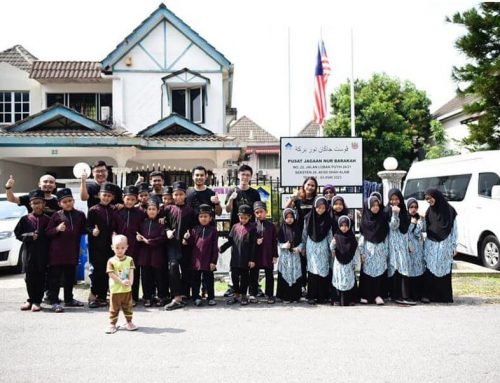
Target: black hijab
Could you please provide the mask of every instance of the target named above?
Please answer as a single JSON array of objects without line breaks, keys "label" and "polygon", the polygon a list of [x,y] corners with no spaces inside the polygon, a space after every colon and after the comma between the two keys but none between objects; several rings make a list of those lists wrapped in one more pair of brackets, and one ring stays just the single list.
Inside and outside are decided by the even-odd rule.
[{"label": "black hijab", "polygon": [[405,204],[404,199],[400,190],[396,188],[394,188],[389,191],[388,196],[389,201],[387,206],[385,210],[389,221],[392,214],[392,207],[390,204],[390,198],[394,195],[398,197],[399,201],[398,206],[400,210],[399,215],[399,231],[403,234],[407,234],[409,227],[411,221]]},{"label": "black hijab", "polygon": [[[367,241],[378,244],[384,241],[389,231],[389,226],[385,211],[382,207],[382,204],[378,197],[373,196],[369,198],[367,205],[363,211],[362,216],[360,228],[360,232]],[[380,207],[378,214],[372,213],[370,209],[376,201]]]},{"label": "black hijab", "polygon": [[[305,221],[308,236],[315,242],[320,242],[327,236],[328,232],[332,229],[331,220],[327,210],[328,204],[326,198],[322,196],[317,196],[315,199],[313,208],[311,210],[306,216]],[[321,215],[317,215],[316,208],[321,204],[325,205],[325,212]]]},{"label": "black hijab", "polygon": [[[342,196],[335,195],[330,202],[330,209],[329,213],[331,217],[332,223],[333,232],[334,234],[338,232],[339,227],[338,226],[338,219],[342,216],[347,215],[345,216],[349,216],[349,212],[346,205],[345,201]],[[338,201],[342,202],[343,206],[342,212],[338,213],[334,210],[334,205],[336,201]]]},{"label": "black hijab", "polygon": [[[293,209],[288,208],[283,211],[283,218],[278,235],[278,239],[279,243],[283,243],[290,242],[293,248],[297,247],[301,242],[301,238],[302,234],[298,223],[295,216]],[[292,225],[288,225],[285,221],[286,217],[289,213],[294,215],[294,221]]]},{"label": "black hijab", "polygon": [[434,188],[426,190],[425,195],[429,195],[436,200],[434,206],[429,206],[425,215],[427,238],[438,242],[442,241],[448,237],[452,230],[455,218],[457,214],[455,210],[446,200],[441,192]]},{"label": "black hijab", "polygon": [[340,229],[340,225],[344,223],[348,223],[349,229],[346,233],[342,233],[340,230],[336,233],[334,237],[336,242],[335,252],[336,260],[342,264],[347,264],[351,262],[355,254],[357,247],[357,242],[354,234],[351,228],[351,221],[349,217],[344,215],[339,218],[337,223]]}]

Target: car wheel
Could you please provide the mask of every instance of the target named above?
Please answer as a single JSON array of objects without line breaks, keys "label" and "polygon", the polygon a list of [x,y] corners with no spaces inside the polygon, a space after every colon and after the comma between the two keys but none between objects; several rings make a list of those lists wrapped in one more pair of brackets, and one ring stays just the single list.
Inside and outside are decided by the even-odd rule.
[{"label": "car wheel", "polygon": [[500,270],[500,244],[497,238],[493,235],[489,235],[482,240],[481,248],[481,252],[480,254],[483,265],[491,269]]}]

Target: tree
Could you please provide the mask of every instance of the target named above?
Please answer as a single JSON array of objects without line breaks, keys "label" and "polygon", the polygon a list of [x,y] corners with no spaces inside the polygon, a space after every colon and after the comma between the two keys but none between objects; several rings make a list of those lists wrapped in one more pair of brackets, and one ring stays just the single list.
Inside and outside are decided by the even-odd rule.
[{"label": "tree", "polygon": [[459,154],[457,151],[451,150],[446,147],[448,139],[442,123],[436,120],[432,120],[430,126],[431,136],[428,144],[424,144],[425,152],[425,159],[434,159]]},{"label": "tree", "polygon": [[464,26],[468,32],[456,41],[455,45],[458,50],[467,56],[469,61],[466,65],[459,67],[453,67],[453,77],[459,84],[457,92],[461,94],[471,94],[477,96],[476,101],[464,106],[464,111],[470,115],[477,116],[477,120],[468,125],[470,133],[469,137],[465,139],[464,143],[474,148],[499,149],[500,145],[500,3],[490,2],[492,3],[480,3],[478,9],[473,8],[461,13],[456,13],[451,19],[447,18],[448,22]]},{"label": "tree", "polygon": [[[370,80],[355,80],[355,93],[356,136],[363,138],[364,172],[364,179],[378,180],[377,172],[383,169],[383,162],[386,157],[392,156],[398,159],[400,169],[408,170],[411,163],[416,156],[414,150],[418,142],[429,137],[431,116],[429,109],[430,102],[425,92],[416,89],[415,85],[408,81],[402,82],[385,74],[374,74]],[[349,82],[341,85],[331,96],[331,105],[333,109],[333,117],[327,120],[325,126],[325,135],[330,136],[350,136],[350,87]]]}]

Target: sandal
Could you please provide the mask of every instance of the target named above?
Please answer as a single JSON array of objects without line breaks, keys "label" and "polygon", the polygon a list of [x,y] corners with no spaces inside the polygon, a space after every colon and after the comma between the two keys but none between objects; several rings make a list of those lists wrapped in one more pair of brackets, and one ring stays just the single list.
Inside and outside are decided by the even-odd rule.
[{"label": "sandal", "polygon": [[138,330],[138,327],[134,324],[131,322],[127,322],[124,326],[124,328],[128,331],[134,331]]},{"label": "sandal", "polygon": [[168,304],[164,306],[164,309],[167,311],[171,311],[185,307],[185,304],[178,302],[174,299]]},{"label": "sandal", "polygon": [[25,311],[31,310],[32,308],[32,304],[29,302],[25,302],[20,308],[20,310]]},{"label": "sandal", "polygon": [[233,297],[227,300],[226,301],[226,305],[232,305],[236,303],[238,303],[238,299],[235,297]]},{"label": "sandal", "polygon": [[274,304],[276,300],[275,299],[274,297],[269,297],[267,300],[267,304]]},{"label": "sandal", "polygon": [[240,302],[241,307],[242,306],[245,306],[249,304],[249,302],[247,298],[243,298]]},{"label": "sandal", "polygon": [[151,300],[147,299],[145,300],[144,301],[144,307],[151,307],[152,305],[152,304]]},{"label": "sandal", "polygon": [[52,306],[52,310],[57,313],[62,313],[64,312],[64,308],[59,304],[55,304]]},{"label": "sandal", "polygon": [[254,296],[250,296],[248,299],[249,302],[254,304],[257,303],[258,303],[258,299]]},{"label": "sandal", "polygon": [[209,307],[210,306],[214,306],[218,304],[217,303],[214,299],[210,299],[208,302]]},{"label": "sandal", "polygon": [[42,310],[41,306],[38,304],[32,304],[31,311],[34,312],[38,312]]}]

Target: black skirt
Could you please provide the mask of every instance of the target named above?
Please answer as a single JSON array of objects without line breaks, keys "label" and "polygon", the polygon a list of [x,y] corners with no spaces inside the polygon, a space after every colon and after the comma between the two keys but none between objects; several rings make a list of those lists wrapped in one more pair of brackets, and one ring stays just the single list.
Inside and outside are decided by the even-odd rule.
[{"label": "black skirt", "polygon": [[322,303],[330,299],[331,295],[331,278],[328,276],[324,277],[308,272],[307,300],[315,300],[319,303]]},{"label": "black skirt", "polygon": [[302,284],[301,277],[291,286],[285,281],[280,272],[278,272],[277,288],[276,297],[282,300],[291,302],[300,301],[301,296]]},{"label": "black skirt", "polygon": [[409,277],[410,291],[410,298],[415,301],[420,301],[422,298],[424,294],[424,275],[420,275],[422,276],[414,277]]},{"label": "black skirt", "polygon": [[431,302],[446,303],[453,303],[452,278],[452,273],[447,274],[441,277],[438,277],[433,274],[427,269],[424,275],[424,289],[426,297],[430,299]]},{"label": "black skirt", "polygon": [[411,300],[410,291],[410,282],[409,277],[401,274],[396,270],[392,278],[391,277],[392,282],[391,299],[394,300]]},{"label": "black skirt", "polygon": [[366,299],[369,303],[373,303],[378,296],[382,298],[386,297],[384,290],[385,285],[387,277],[386,272],[377,277],[372,277],[368,275],[361,270],[360,273],[360,283],[359,281],[360,298]]}]

